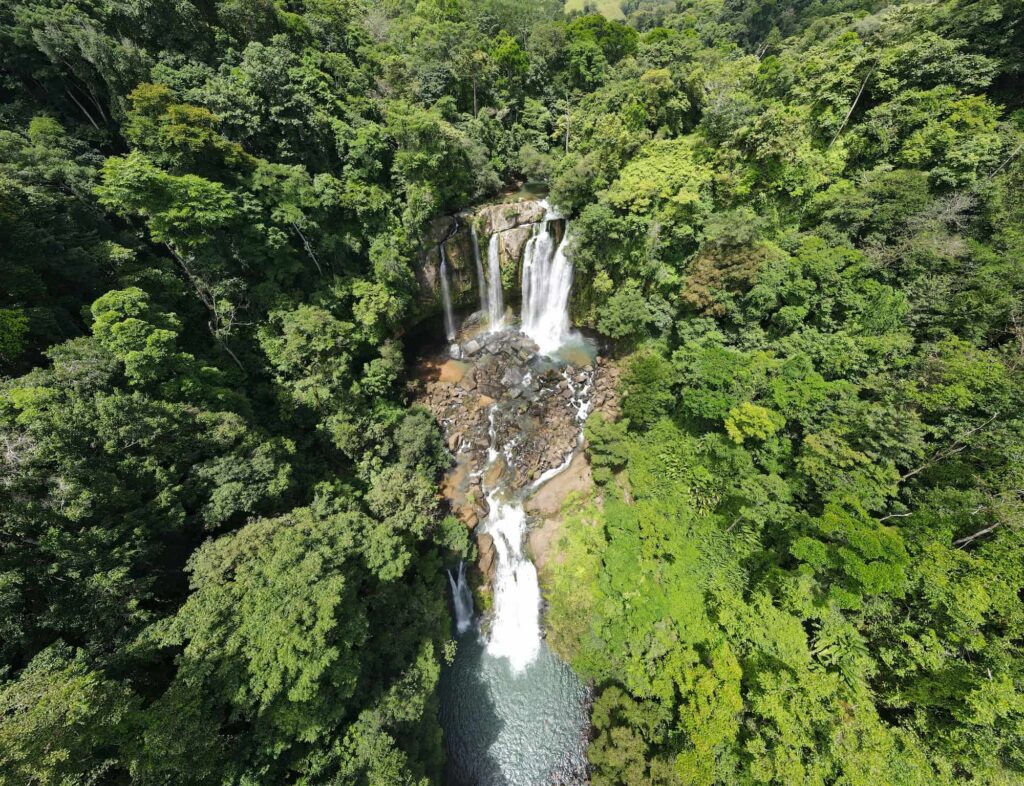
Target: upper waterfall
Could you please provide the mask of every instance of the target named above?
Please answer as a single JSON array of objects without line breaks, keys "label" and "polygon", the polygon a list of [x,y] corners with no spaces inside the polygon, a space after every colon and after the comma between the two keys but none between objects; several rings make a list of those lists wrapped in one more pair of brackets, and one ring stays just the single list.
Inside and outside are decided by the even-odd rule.
[{"label": "upper waterfall", "polygon": [[490,330],[495,331],[503,328],[504,314],[504,307],[500,265],[501,237],[496,231],[489,239],[488,248],[488,302]]},{"label": "upper waterfall", "polygon": [[446,336],[449,340],[453,340],[456,336],[456,330],[454,320],[454,315],[444,243],[439,244],[440,265],[439,274],[444,314]]},{"label": "upper waterfall", "polygon": [[487,282],[485,278],[481,258],[479,240],[475,226],[470,222],[470,228],[472,249],[478,285],[479,301],[479,310],[488,315],[490,312]]},{"label": "upper waterfall", "polygon": [[566,252],[566,245],[569,238],[568,223],[561,241],[556,248],[552,222],[560,217],[549,210],[525,247],[522,271],[522,331],[536,342],[542,353],[552,353],[564,344],[570,335],[568,305],[573,279],[573,265]]}]

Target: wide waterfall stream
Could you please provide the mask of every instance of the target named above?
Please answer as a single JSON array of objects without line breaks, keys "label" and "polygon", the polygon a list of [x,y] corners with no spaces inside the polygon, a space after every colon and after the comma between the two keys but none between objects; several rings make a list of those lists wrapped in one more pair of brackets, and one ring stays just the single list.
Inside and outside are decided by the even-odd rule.
[{"label": "wide waterfall stream", "polygon": [[[486,516],[477,526],[478,542],[487,537],[493,544],[492,606],[484,613],[476,613],[463,564],[448,573],[458,646],[454,660],[443,672],[441,682],[441,719],[448,751],[447,782],[453,786],[576,786],[586,783],[587,690],[568,666],[547,648],[542,632],[541,595],[537,571],[524,549],[529,519],[523,503],[542,485],[564,470],[582,442],[582,422],[589,406],[590,377],[569,365],[558,351],[563,343],[580,338],[569,331],[568,301],[573,272],[564,251],[565,240],[557,244],[552,224],[557,217],[549,214],[536,225],[523,253],[522,332],[505,325],[499,263],[500,239],[496,233],[488,241],[488,287],[480,292],[481,310],[488,318],[488,331],[468,339],[460,335],[452,350],[467,359],[460,366],[479,391],[462,382],[452,416],[443,420],[450,445],[459,442],[458,456],[486,497]],[[516,467],[525,466],[523,453],[544,442],[544,430],[553,410],[562,416],[561,446],[525,474]],[[475,407],[487,402],[476,417],[487,439],[478,449],[454,425],[466,408]],[[489,372],[501,380],[498,390],[483,380]],[[474,234],[477,270],[482,273]],[[487,390],[483,398],[474,398],[475,392]]]}]

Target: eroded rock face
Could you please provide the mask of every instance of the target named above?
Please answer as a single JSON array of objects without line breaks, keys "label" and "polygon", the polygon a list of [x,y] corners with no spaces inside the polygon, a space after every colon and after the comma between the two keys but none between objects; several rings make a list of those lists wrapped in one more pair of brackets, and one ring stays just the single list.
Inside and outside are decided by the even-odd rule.
[{"label": "eroded rock face", "polygon": [[504,232],[517,227],[538,222],[544,218],[547,208],[544,200],[532,199],[523,201],[486,204],[461,212],[458,217],[465,222],[474,221],[478,232],[488,236],[497,232]]},{"label": "eroded rock face", "polygon": [[487,253],[489,238],[498,232],[501,274],[506,293],[518,292],[523,251],[537,223],[543,220],[547,211],[546,203],[536,198],[514,202],[485,204],[448,216],[437,217],[429,222],[424,233],[423,243],[417,255],[415,272],[419,291],[416,311],[418,318],[441,312],[440,268],[440,245],[444,243],[452,300],[456,307],[471,307],[479,305],[478,286],[471,227],[476,229],[484,274],[488,275]]},{"label": "eroded rock face", "polygon": [[621,416],[621,407],[618,392],[618,388],[621,369],[616,365],[599,356],[596,360],[598,369],[594,377],[593,388],[591,398],[591,412],[602,414],[608,421],[617,421]]}]

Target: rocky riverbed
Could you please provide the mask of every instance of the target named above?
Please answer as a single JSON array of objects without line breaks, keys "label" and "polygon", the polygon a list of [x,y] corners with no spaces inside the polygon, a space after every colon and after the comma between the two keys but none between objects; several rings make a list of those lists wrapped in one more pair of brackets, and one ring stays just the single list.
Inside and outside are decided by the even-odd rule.
[{"label": "rocky riverbed", "polygon": [[[472,530],[489,514],[487,495],[497,487],[527,495],[567,463],[580,446],[580,419],[597,410],[612,420],[620,415],[616,391],[618,368],[601,357],[579,353],[566,359],[539,355],[535,343],[516,330],[468,335],[445,352],[427,360],[421,367],[417,401],[435,414],[457,463],[445,478],[442,488],[453,513]],[[491,536],[480,532],[477,537],[479,575],[487,584],[493,576],[495,554]]]}]

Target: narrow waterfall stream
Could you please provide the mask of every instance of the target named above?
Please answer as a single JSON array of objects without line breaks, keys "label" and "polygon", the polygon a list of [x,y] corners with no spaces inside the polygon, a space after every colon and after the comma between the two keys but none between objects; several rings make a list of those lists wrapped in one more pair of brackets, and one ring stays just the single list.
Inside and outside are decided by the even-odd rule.
[{"label": "narrow waterfall stream", "polygon": [[431,402],[457,457],[468,506],[477,506],[482,515],[476,527],[478,549],[488,565],[489,607],[475,611],[463,565],[448,572],[458,645],[454,661],[443,671],[441,685],[441,719],[448,751],[446,782],[452,786],[582,786],[587,783],[586,741],[588,692],[569,667],[548,649],[543,637],[541,592],[537,571],[526,550],[530,496],[566,469],[582,444],[582,424],[589,409],[593,356],[579,367],[558,355],[560,342],[570,336],[567,308],[572,267],[555,241],[552,215],[536,226],[524,252],[523,332],[504,326],[499,267],[500,237],[492,234],[488,243],[488,332],[459,338],[457,366],[462,377]]},{"label": "narrow waterfall stream", "polygon": [[456,336],[456,332],[450,286],[446,254],[443,241],[439,246],[440,265],[439,274],[444,314],[446,336],[449,340],[453,340]]},{"label": "narrow waterfall stream", "polygon": [[488,286],[487,282],[485,278],[482,264],[479,240],[475,226],[470,222],[470,232],[472,249],[478,286],[479,300],[479,310],[483,313],[489,315],[490,313]]},{"label": "narrow waterfall stream", "polygon": [[489,329],[493,332],[501,329],[504,324],[504,303],[500,264],[501,242],[500,233],[493,233],[490,238],[488,244],[488,301]]}]

